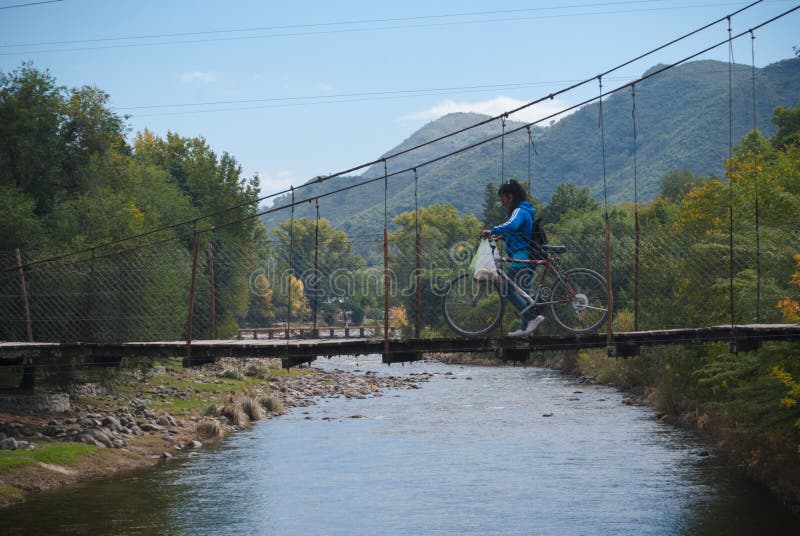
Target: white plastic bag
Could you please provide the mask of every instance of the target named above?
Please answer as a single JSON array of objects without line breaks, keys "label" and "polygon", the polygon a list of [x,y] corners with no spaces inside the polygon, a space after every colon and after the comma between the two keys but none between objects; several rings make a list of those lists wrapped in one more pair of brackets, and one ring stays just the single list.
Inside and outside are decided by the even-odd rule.
[{"label": "white plastic bag", "polygon": [[479,280],[494,280],[497,276],[497,270],[494,257],[493,252],[488,239],[482,239],[470,265],[474,279]]}]

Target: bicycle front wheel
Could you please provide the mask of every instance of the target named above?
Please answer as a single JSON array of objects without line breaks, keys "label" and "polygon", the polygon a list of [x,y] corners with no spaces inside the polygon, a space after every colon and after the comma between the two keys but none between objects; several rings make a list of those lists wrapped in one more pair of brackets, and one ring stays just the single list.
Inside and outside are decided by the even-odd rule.
[{"label": "bicycle front wheel", "polygon": [[606,320],[608,313],[608,298],[606,281],[601,275],[589,269],[579,268],[563,272],[553,288],[550,306],[552,317],[560,327],[571,333],[587,333],[600,327]]},{"label": "bicycle front wheel", "polygon": [[446,322],[454,332],[467,337],[479,337],[491,331],[499,322],[503,314],[504,304],[500,291],[494,282],[488,281],[476,281],[471,274],[463,274],[450,282],[443,296],[443,309]]}]

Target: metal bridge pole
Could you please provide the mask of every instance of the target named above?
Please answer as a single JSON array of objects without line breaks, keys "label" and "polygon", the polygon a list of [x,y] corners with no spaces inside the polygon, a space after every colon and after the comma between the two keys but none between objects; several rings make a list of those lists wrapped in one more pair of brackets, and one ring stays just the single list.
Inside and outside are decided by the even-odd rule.
[{"label": "metal bridge pole", "polygon": [[192,354],[191,349],[193,326],[193,317],[195,290],[196,275],[199,252],[199,237],[196,228],[196,220],[193,225],[194,229],[194,237],[193,258],[191,275],[188,319],[186,348],[186,355],[185,366],[191,366],[192,362]]},{"label": "metal bridge pole", "polygon": [[25,319],[26,324],[27,338],[29,342],[33,342],[32,325],[29,301],[24,270],[23,267],[21,253],[19,248],[16,248],[16,257],[20,279],[21,291],[23,300]]},{"label": "metal bridge pole", "polygon": [[85,324],[81,332],[85,340],[92,342],[96,342],[96,332],[93,328],[91,317],[93,306],[95,262],[95,258],[96,252],[94,247],[91,252],[90,270],[89,272],[87,285],[85,306],[84,308]]},{"label": "metal bridge pole", "polygon": [[388,172],[386,160],[384,160],[384,219],[383,242],[384,278],[384,358],[388,357],[389,347],[389,271],[388,228]]},{"label": "metal bridge pole", "polygon": [[606,215],[605,244],[605,261],[606,279],[608,302],[608,311],[606,340],[607,348],[613,348],[613,298],[612,287],[611,264],[611,247],[610,243],[611,233],[610,218]]},{"label": "metal bridge pole", "polygon": [[421,316],[421,251],[421,231],[419,223],[418,190],[418,177],[416,168],[414,168],[414,182],[415,214],[416,251],[415,297],[416,299],[415,324],[414,330],[415,338],[420,338]]},{"label": "metal bridge pole", "polygon": [[293,186],[290,186],[291,192],[291,212],[289,236],[289,255],[287,299],[287,309],[285,327],[285,339],[288,341],[290,337],[290,320],[292,309],[291,300],[292,296],[293,252],[294,210],[295,212],[295,194]]},{"label": "metal bridge pole", "polygon": [[211,317],[210,319],[211,339],[217,339],[216,321],[216,299],[215,282],[214,259],[214,246],[212,241],[209,245],[207,254],[208,256],[209,276],[210,282],[210,313]]},{"label": "metal bridge pole", "polygon": [[[20,249],[16,247],[16,257],[20,279],[21,291],[23,301],[27,335],[28,342],[33,342],[32,325],[27,288]],[[35,384],[35,367],[30,359],[26,359],[23,368],[22,378],[19,387],[20,392],[33,393]]]}]

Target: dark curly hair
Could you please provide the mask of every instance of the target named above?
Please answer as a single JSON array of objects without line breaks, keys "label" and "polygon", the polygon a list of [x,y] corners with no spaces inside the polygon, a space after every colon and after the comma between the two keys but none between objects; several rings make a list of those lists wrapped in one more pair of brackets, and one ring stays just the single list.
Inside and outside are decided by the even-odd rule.
[{"label": "dark curly hair", "polygon": [[508,182],[501,185],[498,190],[498,195],[512,195],[512,203],[508,210],[509,215],[516,209],[521,202],[528,200],[528,196],[523,186],[515,180],[513,179]]}]

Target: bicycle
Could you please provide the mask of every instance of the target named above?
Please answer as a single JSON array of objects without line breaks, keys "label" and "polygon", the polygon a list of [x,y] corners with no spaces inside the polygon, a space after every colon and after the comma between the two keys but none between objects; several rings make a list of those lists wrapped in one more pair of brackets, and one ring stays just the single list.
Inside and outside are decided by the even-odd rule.
[{"label": "bicycle", "polygon": [[[499,324],[505,309],[505,297],[510,290],[516,291],[528,305],[519,315],[534,307],[549,306],[550,314],[558,326],[567,332],[579,334],[590,332],[600,327],[606,321],[608,313],[607,281],[598,273],[587,268],[575,268],[562,271],[556,266],[557,254],[566,252],[567,247],[562,245],[541,245],[542,258],[523,261],[496,255],[496,240],[488,237],[497,269],[497,276],[493,281],[475,280],[470,272],[458,276],[447,285],[442,298],[445,320],[451,329],[462,336],[479,337],[491,331]],[[521,289],[503,269],[503,262],[521,262],[543,267],[533,296]],[[545,285],[546,280],[552,282],[551,286]]]}]

